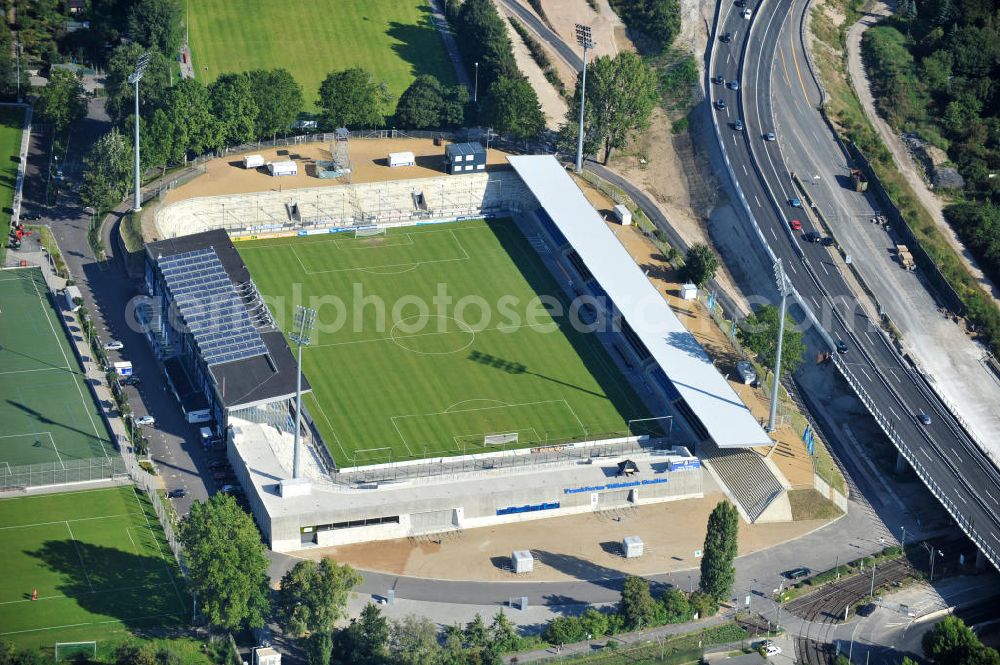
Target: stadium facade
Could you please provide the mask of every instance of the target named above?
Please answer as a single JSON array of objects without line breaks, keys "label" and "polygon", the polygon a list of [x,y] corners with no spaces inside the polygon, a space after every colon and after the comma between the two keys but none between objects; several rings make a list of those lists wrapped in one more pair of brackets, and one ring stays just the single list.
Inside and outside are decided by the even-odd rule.
[{"label": "stadium facade", "polygon": [[[276,551],[412,536],[553,516],[703,496],[703,467],[695,453],[703,444],[719,449],[770,445],[769,437],[597,213],[571,178],[552,156],[509,157],[513,169],[467,176],[457,193],[450,177],[379,183],[376,209],[359,210],[345,204],[337,216],[323,215],[322,197],[357,203],[373,185],[343,185],[309,197],[306,190],[250,196],[237,216],[232,200],[192,199],[161,208],[156,223],[166,240],[146,246],[146,287],[154,305],[145,309],[150,340],[163,358],[178,362],[210,415],[227,433],[227,453],[268,543]],[[306,456],[307,490],[288,491],[283,481],[291,478],[292,440],[289,405],[295,385],[293,356],[272,322],[230,238],[298,236],[337,232],[375,224],[388,227],[486,217],[510,217],[537,241],[536,249],[571,297],[590,296],[604,315],[619,322],[621,333],[601,341],[653,411],[671,417],[671,436],[659,439],[636,435],[611,439],[336,470],[314,428],[305,433],[310,454]],[[217,327],[199,327],[206,312],[193,306],[187,288],[192,269],[214,276],[220,301],[208,307],[225,318],[230,335],[218,335]],[[312,216],[302,217],[302,201],[312,200]],[[625,460],[633,463],[627,477],[618,475]],[[168,322],[179,319],[186,325],[177,333]],[[264,209],[268,224],[258,224]]]}]

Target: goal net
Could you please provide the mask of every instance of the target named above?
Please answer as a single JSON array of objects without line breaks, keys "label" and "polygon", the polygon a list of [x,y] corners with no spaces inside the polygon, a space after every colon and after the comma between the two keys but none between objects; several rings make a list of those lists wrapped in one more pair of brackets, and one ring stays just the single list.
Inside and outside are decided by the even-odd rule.
[{"label": "goal net", "polygon": [[90,659],[96,659],[96,641],[84,641],[80,642],[56,642],[54,651],[56,662],[70,661],[78,659],[82,657]]},{"label": "goal net", "polygon": [[517,432],[513,432],[511,433],[488,434],[484,436],[483,443],[484,447],[501,447],[510,444],[518,444],[519,436]]},{"label": "goal net", "polygon": [[354,235],[355,238],[364,238],[385,235],[387,230],[384,227],[374,226],[359,227],[355,228]]}]

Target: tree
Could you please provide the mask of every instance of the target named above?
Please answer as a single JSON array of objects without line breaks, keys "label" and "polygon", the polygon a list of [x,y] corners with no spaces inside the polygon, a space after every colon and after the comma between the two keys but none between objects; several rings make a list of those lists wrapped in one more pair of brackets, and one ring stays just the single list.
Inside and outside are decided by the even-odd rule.
[{"label": "tree", "polygon": [[[637,54],[630,52],[622,52],[614,57],[600,56],[588,64],[585,115],[585,125],[588,135],[592,132],[595,138],[603,144],[603,162],[607,163],[612,150],[624,148],[635,134],[647,127],[650,115],[658,100],[656,76],[651,67]],[[568,112],[567,125],[571,125],[579,105],[579,93],[583,76],[578,78],[576,91]]]},{"label": "tree", "polygon": [[627,629],[632,630],[639,629],[650,624],[656,612],[655,602],[650,593],[648,581],[640,577],[630,576],[625,581],[618,609],[618,613],[622,616]]},{"label": "tree", "polygon": [[922,647],[925,656],[934,662],[944,665],[983,665],[1000,661],[995,650],[985,647],[975,633],[958,617],[948,616],[938,623],[922,637]]},{"label": "tree", "polygon": [[422,129],[440,126],[443,102],[442,93],[442,87],[438,79],[430,75],[421,75],[416,78],[400,97],[396,109],[396,123],[399,127]]},{"label": "tree", "polygon": [[183,37],[181,26],[181,7],[178,0],[139,0],[132,7],[128,14],[127,27],[130,38],[148,48],[156,48],[165,55],[172,57],[178,53]]},{"label": "tree", "polygon": [[512,43],[507,31],[507,26],[491,0],[465,0],[461,5],[457,20],[456,38],[470,72],[475,62],[479,62],[479,83],[481,91],[489,89],[495,81],[502,77],[512,78],[520,75],[513,54]]},{"label": "tree", "polygon": [[468,89],[462,85],[457,85],[446,88],[442,90],[442,103],[440,123],[443,127],[463,126],[465,122],[466,109],[469,104],[470,99]]},{"label": "tree", "polygon": [[483,121],[502,134],[509,134],[521,139],[535,138],[544,128],[545,119],[536,93],[525,77],[519,76],[511,78],[502,76],[491,85],[483,102]]},{"label": "tree", "polygon": [[556,645],[568,644],[582,640],[585,635],[580,621],[574,617],[555,617],[548,622],[543,632],[543,638],[551,644]]},{"label": "tree", "polygon": [[737,541],[739,520],[738,512],[733,504],[724,500],[719,502],[709,517],[701,562],[699,589],[718,602],[730,596],[735,580],[735,570],[733,563],[739,550]]},{"label": "tree", "polygon": [[269,70],[253,70],[246,73],[249,78],[253,96],[258,106],[258,113],[256,119],[256,137],[273,137],[291,127],[303,109],[304,103],[302,88],[287,70],[281,68]]},{"label": "tree", "polygon": [[592,639],[598,638],[609,633],[609,623],[607,615],[593,607],[588,607],[579,617],[580,624],[584,633]]},{"label": "tree", "polygon": [[348,563],[341,565],[329,558],[323,558],[319,563],[309,560],[300,561],[282,577],[276,600],[276,613],[279,622],[286,632],[296,636],[321,631],[330,631],[337,620],[346,616],[346,606],[352,589],[364,580]]},{"label": "tree", "polygon": [[313,633],[304,640],[305,644],[303,649],[306,655],[308,665],[329,665],[333,646],[332,633],[328,630],[323,630]]},{"label": "tree", "polygon": [[696,243],[689,248],[685,258],[685,263],[681,273],[682,279],[702,287],[713,278],[720,264],[718,257],[710,247],[703,243]]},{"label": "tree", "polygon": [[128,80],[141,56],[148,52],[149,61],[140,84],[140,115],[147,117],[156,109],[161,107],[166,92],[169,88],[171,62],[159,50],[148,51],[139,44],[133,42],[117,46],[109,57],[105,78],[106,110],[116,124],[124,123],[126,118],[134,113],[134,87]]},{"label": "tree", "polygon": [[166,120],[173,129],[173,137],[170,143],[169,158],[171,162],[183,162],[189,153],[200,154],[210,149],[216,149],[222,146],[223,142],[222,126],[213,114],[208,91],[197,79],[183,79],[170,89],[165,96],[163,107]]},{"label": "tree", "polygon": [[333,657],[330,661],[348,665],[381,665],[385,654],[390,632],[388,621],[375,604],[368,603],[362,611],[360,617],[343,630],[338,633],[335,640]]},{"label": "tree", "polygon": [[371,74],[359,67],[339,71],[331,72],[320,85],[319,94],[319,103],[323,125],[328,128],[346,127],[351,128],[382,127],[385,123],[385,112],[390,100],[388,91],[384,83],[376,81]]},{"label": "tree", "polygon": [[110,131],[98,139],[90,149],[84,160],[83,179],[80,191],[81,198],[85,204],[101,211],[109,210],[122,201],[130,190],[134,156],[131,143],[113,126]]},{"label": "tree", "polygon": [[223,142],[230,145],[250,142],[256,138],[256,123],[258,108],[249,77],[242,74],[223,74],[209,86],[209,97],[212,111],[219,125]]},{"label": "tree", "polygon": [[437,659],[440,648],[438,644],[436,624],[428,618],[414,614],[408,614],[400,620],[392,621],[390,626],[389,651],[393,661],[402,665],[422,665],[433,662]]},{"label": "tree", "polygon": [[206,502],[195,502],[187,516],[180,522],[179,535],[187,556],[191,584],[199,600],[199,610],[209,623],[230,630],[262,627],[270,609],[268,562],[259,533],[251,517],[240,508],[232,497],[218,492]]},{"label": "tree", "polygon": [[692,612],[692,616],[696,615],[700,618],[705,618],[713,615],[718,609],[718,603],[713,597],[698,590],[696,590],[688,596],[688,601]]},{"label": "tree", "polygon": [[488,644],[489,639],[486,625],[481,615],[477,612],[473,620],[468,623],[463,631],[463,636],[465,644],[471,647],[484,647]]},{"label": "tree", "polygon": [[[774,368],[777,351],[777,345],[779,329],[779,308],[772,305],[765,305],[744,319],[737,328],[737,337],[742,344],[756,354],[761,362],[770,368]],[[782,372],[793,372],[799,366],[806,348],[802,331],[798,330],[792,318],[786,314],[782,354]]]},{"label": "tree", "polygon": [[493,651],[497,653],[505,653],[516,650],[518,643],[517,629],[501,608],[494,616],[489,628],[489,643]]},{"label": "tree", "polygon": [[38,99],[35,106],[35,111],[46,121],[55,125],[56,131],[61,133],[70,125],[86,116],[87,110],[87,104],[81,79],[74,73],[64,69],[53,69],[48,82],[39,92]]},{"label": "tree", "polygon": [[671,587],[660,597],[660,603],[663,609],[664,618],[667,623],[678,623],[690,620],[692,615],[692,610],[688,599],[684,592],[675,587]]}]

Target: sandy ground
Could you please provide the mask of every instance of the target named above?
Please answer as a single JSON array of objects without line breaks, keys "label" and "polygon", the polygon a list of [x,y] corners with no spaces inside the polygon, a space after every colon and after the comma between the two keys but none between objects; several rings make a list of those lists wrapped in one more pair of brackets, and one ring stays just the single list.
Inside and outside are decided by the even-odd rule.
[{"label": "sandy ground", "polygon": [[[541,107],[546,119],[546,128],[556,130],[564,120],[567,112],[567,103],[552,84],[546,79],[542,70],[532,57],[523,40],[506,21],[507,31],[512,43],[516,62],[520,70],[528,79],[538,96]],[[497,10],[505,19],[512,14],[497,2]]]},{"label": "sandy ground", "polygon": [[[595,47],[589,52],[588,59],[606,55],[612,57],[618,53],[620,46],[616,38],[616,29],[624,24],[605,1],[600,13],[594,11],[585,0],[540,0],[551,28],[568,44],[576,44],[575,27],[577,23],[590,27]],[[632,44],[626,43],[623,48],[630,50]],[[521,2],[526,8],[532,9],[527,2]]]},{"label": "sandy ground", "polygon": [[886,3],[879,1],[869,7],[866,14],[849,29],[847,37],[848,69],[851,83],[868,119],[892,153],[894,162],[926,211],[930,214],[941,233],[959,256],[968,271],[999,306],[1000,304],[999,291],[994,283],[984,274],[952,228],[943,217],[944,202],[931,191],[923,177],[923,170],[915,161],[900,137],[876,111],[875,104],[861,54],[861,42],[864,32],[884,18],[892,14],[892,10]]},{"label": "sandy ground", "polygon": [[[438,536],[395,540],[309,550],[296,554],[305,558],[318,559],[329,556],[359,568],[403,575],[435,579],[490,581],[510,581],[516,578],[509,570],[511,551],[530,548],[535,558],[534,572],[515,576],[520,581],[559,581],[616,577],[629,574],[650,574],[695,568],[699,563],[692,553],[703,546],[708,515],[723,497],[706,473],[706,496],[702,498],[467,530]],[[740,524],[739,551],[741,555],[768,548],[803,535],[823,525],[823,519],[793,523],[754,525]],[[626,560],[620,554],[620,542],[626,536],[638,536],[643,539],[645,552],[642,558]]]}]

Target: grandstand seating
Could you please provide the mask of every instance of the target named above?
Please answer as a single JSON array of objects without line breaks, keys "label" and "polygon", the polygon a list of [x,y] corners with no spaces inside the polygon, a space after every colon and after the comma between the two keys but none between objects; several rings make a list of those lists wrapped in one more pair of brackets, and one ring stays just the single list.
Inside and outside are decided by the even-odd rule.
[{"label": "grandstand seating", "polygon": [[753,522],[764,512],[774,499],[784,491],[784,487],[759,454],[751,450],[721,450],[712,443],[708,442],[699,447],[699,456],[703,462],[709,465],[717,477],[726,487],[732,499],[737,502],[748,521]]}]

